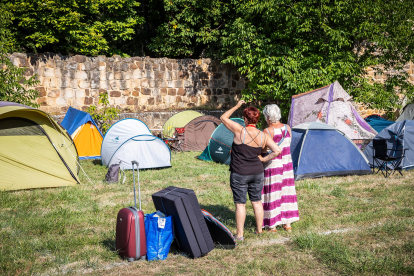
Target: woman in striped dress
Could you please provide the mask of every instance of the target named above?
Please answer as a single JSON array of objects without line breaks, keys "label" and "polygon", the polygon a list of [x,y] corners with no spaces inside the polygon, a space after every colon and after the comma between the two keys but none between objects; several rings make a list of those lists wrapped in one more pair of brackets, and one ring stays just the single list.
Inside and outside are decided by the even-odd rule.
[{"label": "woman in striped dress", "polygon": [[277,225],[282,225],[286,231],[291,231],[291,223],[299,220],[298,206],[295,188],[293,166],[290,150],[291,136],[291,131],[289,126],[280,123],[281,113],[279,108],[276,104],[266,105],[263,111],[268,127],[264,132],[269,134],[270,137],[273,137],[274,142],[278,144],[282,152],[276,157],[270,161],[264,164],[264,184],[262,192],[262,202],[264,210],[264,214],[263,227],[275,233]]}]

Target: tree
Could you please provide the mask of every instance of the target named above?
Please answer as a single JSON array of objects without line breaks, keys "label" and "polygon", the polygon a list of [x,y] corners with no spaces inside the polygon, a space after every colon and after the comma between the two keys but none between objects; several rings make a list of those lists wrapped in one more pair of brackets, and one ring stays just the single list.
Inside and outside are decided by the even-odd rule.
[{"label": "tree", "polygon": [[153,38],[151,43],[148,48],[156,55],[179,58],[190,57],[217,57],[222,47],[220,42],[225,25],[232,22],[233,10],[232,0],[208,0],[204,1],[192,0],[174,0],[176,1],[164,0],[165,17],[162,20],[157,29],[157,35]]},{"label": "tree", "polygon": [[104,134],[108,131],[111,126],[111,121],[116,119],[119,117],[120,111],[120,110],[114,107],[110,107],[108,95],[107,93],[102,93],[100,94],[99,95],[99,103],[97,103],[102,105],[102,107],[100,110],[96,105],[92,105],[88,107],[87,111],[98,125],[102,133]]},{"label": "tree", "polygon": [[134,0],[83,0],[79,1],[67,0],[51,0],[47,1],[37,0],[10,0],[6,5],[6,9],[13,12],[13,23],[10,27],[15,39],[17,48],[27,51],[48,51],[66,54],[76,53],[95,56],[101,54],[126,54],[120,51],[123,42],[133,39],[135,25],[143,24],[143,18],[137,15],[136,9],[140,4]]},{"label": "tree", "polygon": [[[414,87],[408,81],[409,74],[402,67],[414,57],[414,43],[413,26],[414,13],[411,0],[375,0],[371,1],[353,0],[308,0],[304,1],[294,0],[248,0],[238,4],[238,18],[227,26],[227,36],[223,37],[223,48],[227,52],[223,62],[235,65],[249,79],[249,88],[243,91],[246,100],[270,100],[279,102],[286,117],[289,107],[291,95],[302,93],[331,83],[337,79],[356,101],[366,103],[372,107],[390,110],[400,107],[400,99],[395,91],[410,99],[414,98]],[[378,74],[386,74],[387,79],[382,83],[374,82],[366,74],[369,67],[375,68]]]},{"label": "tree", "polygon": [[32,87],[38,83],[34,75],[27,80],[24,76],[26,68],[20,68],[16,66],[10,61],[8,52],[12,49],[12,43],[10,43],[11,34],[7,28],[7,25],[10,24],[10,13],[0,7],[0,11],[3,10],[0,14],[0,22],[3,22],[0,26],[0,100],[5,101],[14,102],[35,107],[39,107],[35,101],[38,97],[38,91],[31,89],[27,89],[27,87]]}]

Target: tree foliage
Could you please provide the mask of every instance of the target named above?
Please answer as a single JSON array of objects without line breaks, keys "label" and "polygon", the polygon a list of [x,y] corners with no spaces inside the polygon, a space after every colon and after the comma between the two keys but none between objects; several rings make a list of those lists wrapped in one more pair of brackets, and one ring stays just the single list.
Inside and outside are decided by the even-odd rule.
[{"label": "tree foliage", "polygon": [[[290,97],[331,83],[337,79],[349,93],[354,96],[354,100],[367,103],[374,107],[383,108],[390,111],[401,103],[394,89],[412,99],[414,95],[413,86],[407,81],[408,75],[402,67],[413,58],[414,37],[413,32],[413,10],[409,1],[389,0],[362,1],[356,0],[309,0],[303,1],[283,0],[246,1],[238,6],[238,18],[227,28],[229,35],[223,38],[223,48],[227,49],[224,62],[234,64],[250,80],[249,89],[244,91],[244,97],[248,100],[277,100],[282,104],[286,113],[289,109]],[[374,83],[367,76],[368,67],[377,69],[378,74],[388,72],[387,79],[382,83]]]},{"label": "tree foliage", "polygon": [[10,13],[3,11],[0,15],[0,33],[0,101],[5,101],[14,102],[35,107],[39,106],[34,102],[38,97],[38,92],[32,89],[28,89],[28,87],[33,87],[38,83],[34,75],[27,80],[24,76],[26,68],[20,68],[16,66],[10,61],[8,53],[12,48],[12,43],[10,42],[11,34],[7,27],[10,22]]},{"label": "tree foliage", "polygon": [[64,54],[71,53],[90,55],[107,54],[125,54],[120,51],[122,43],[133,38],[135,26],[143,23],[143,18],[137,15],[136,9],[140,4],[134,0],[83,0],[79,1],[71,0],[9,0],[5,7],[13,13],[13,22],[11,29],[15,39],[17,48],[26,49],[30,51],[44,51],[59,52]]}]

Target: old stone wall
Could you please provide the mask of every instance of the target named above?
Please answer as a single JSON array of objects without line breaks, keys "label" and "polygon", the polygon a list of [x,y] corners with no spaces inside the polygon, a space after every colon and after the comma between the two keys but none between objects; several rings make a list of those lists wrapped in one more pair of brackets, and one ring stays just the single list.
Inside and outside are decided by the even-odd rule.
[{"label": "old stone wall", "polygon": [[121,109],[123,113],[132,113],[159,110],[173,110],[191,108],[199,106],[213,107],[218,109],[227,105],[237,99],[245,85],[245,81],[233,67],[221,65],[219,62],[208,59],[176,59],[140,57],[122,58],[120,56],[108,57],[103,56],[89,57],[78,55],[70,57],[57,54],[31,54],[13,53],[10,58],[14,65],[27,68],[25,75],[29,77],[36,74],[40,83],[35,89],[39,91],[40,97],[38,101],[42,110],[54,115],[64,115],[69,106],[84,110],[92,104],[98,105],[98,97],[100,93],[108,93],[110,104]]}]

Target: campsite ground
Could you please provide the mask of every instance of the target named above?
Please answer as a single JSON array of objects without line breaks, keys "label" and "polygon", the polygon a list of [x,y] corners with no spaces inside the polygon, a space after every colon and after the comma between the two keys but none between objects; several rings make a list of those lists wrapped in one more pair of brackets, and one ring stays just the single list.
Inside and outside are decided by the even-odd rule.
[{"label": "campsite ground", "polygon": [[[117,212],[122,208],[133,204],[132,173],[127,172],[128,180],[126,184],[104,184],[103,179],[107,169],[98,162],[89,160],[81,163],[94,183],[90,183],[80,172],[82,184],[73,187],[29,190],[12,192],[0,192],[0,275],[27,274],[45,275],[58,274],[131,275],[261,275],[278,274],[282,275],[393,274],[414,274],[414,171],[405,172],[403,177],[395,175],[386,180],[382,175],[336,177],[297,181],[296,186],[299,204],[300,221],[294,224],[292,234],[279,229],[277,233],[266,233],[260,236],[253,235],[254,221],[252,207],[248,206],[245,241],[234,250],[215,249],[206,256],[195,260],[187,258],[173,247],[166,261],[148,262],[144,261],[129,263],[120,259],[114,250],[115,244],[115,221]],[[167,186],[172,185],[194,189],[203,208],[208,210],[235,232],[234,210],[229,183],[228,167],[195,159],[196,152],[172,154],[173,168],[141,171],[141,176],[143,208],[146,214],[154,211],[151,194]]]}]

